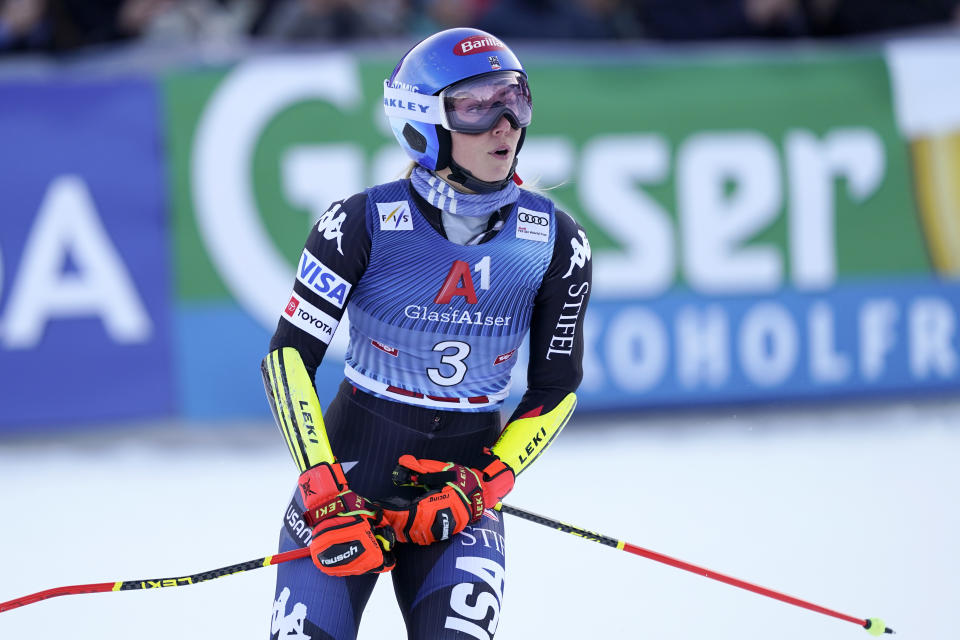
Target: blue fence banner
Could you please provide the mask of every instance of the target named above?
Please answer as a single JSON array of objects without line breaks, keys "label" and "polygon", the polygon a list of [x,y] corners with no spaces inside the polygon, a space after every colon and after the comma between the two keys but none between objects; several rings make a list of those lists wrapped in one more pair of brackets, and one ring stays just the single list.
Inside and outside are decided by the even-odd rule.
[{"label": "blue fence banner", "polygon": [[587,317],[585,373],[580,395],[584,409],[631,409],[640,401],[647,407],[785,400],[810,400],[898,393],[934,392],[955,389],[960,385],[960,283],[928,276],[846,281],[822,292],[802,292],[786,289],[769,296],[716,296],[676,292],[651,300],[594,300]]},{"label": "blue fence banner", "polygon": [[0,427],[9,431],[103,420],[170,415],[174,407],[172,370],[167,209],[157,90],[152,82],[132,79],[71,83],[61,80],[0,84],[0,172],[5,184],[0,223]]}]

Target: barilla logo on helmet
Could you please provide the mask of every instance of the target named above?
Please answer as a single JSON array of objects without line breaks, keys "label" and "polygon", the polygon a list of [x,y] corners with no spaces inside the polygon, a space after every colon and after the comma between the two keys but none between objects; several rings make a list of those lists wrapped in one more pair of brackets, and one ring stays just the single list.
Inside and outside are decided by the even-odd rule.
[{"label": "barilla logo on helmet", "polygon": [[504,43],[492,36],[487,35],[485,36],[475,35],[460,41],[454,46],[453,53],[456,55],[461,56],[506,49]]}]

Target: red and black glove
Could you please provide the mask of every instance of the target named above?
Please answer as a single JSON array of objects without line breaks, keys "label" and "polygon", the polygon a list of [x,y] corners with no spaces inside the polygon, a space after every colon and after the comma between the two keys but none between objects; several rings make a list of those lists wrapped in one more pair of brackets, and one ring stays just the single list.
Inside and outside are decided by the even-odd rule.
[{"label": "red and black glove", "polygon": [[398,541],[426,545],[447,539],[460,532],[469,524],[479,521],[485,508],[493,508],[514,487],[515,473],[488,449],[483,449],[486,460],[482,470],[448,462],[416,458],[410,455],[402,455],[393,474],[393,483],[403,486],[417,486],[427,489],[427,493],[419,497],[403,509],[388,508],[384,513],[394,530]]},{"label": "red and black glove", "polygon": [[334,576],[347,576],[390,571],[396,564],[392,551],[396,539],[382,509],[349,489],[340,463],[322,463],[303,472],[298,481],[305,508],[304,519],[313,529],[309,548],[314,564],[324,573]]}]

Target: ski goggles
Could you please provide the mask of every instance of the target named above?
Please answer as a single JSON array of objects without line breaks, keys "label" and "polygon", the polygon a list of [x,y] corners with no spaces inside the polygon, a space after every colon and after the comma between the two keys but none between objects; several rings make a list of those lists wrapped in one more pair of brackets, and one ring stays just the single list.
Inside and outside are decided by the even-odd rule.
[{"label": "ski goggles", "polygon": [[517,71],[500,71],[462,81],[444,89],[436,96],[428,96],[399,87],[391,87],[385,80],[384,93],[384,107],[387,116],[414,120],[443,126],[447,130],[465,133],[481,133],[489,131],[505,114],[513,125],[521,128],[529,125],[532,118],[532,97],[525,76]]}]

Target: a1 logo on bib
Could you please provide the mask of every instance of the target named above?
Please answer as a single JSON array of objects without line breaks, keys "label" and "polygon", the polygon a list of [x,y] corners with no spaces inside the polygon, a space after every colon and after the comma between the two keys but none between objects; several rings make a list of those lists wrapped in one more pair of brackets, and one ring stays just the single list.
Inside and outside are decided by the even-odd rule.
[{"label": "a1 logo on bib", "polygon": [[399,202],[381,203],[376,203],[380,221],[380,229],[384,231],[403,230],[413,230],[412,215],[407,201],[397,201]]},{"label": "a1 logo on bib", "polygon": [[518,207],[516,234],[516,238],[542,242],[549,242],[550,217],[547,213],[535,211],[521,207]]}]

